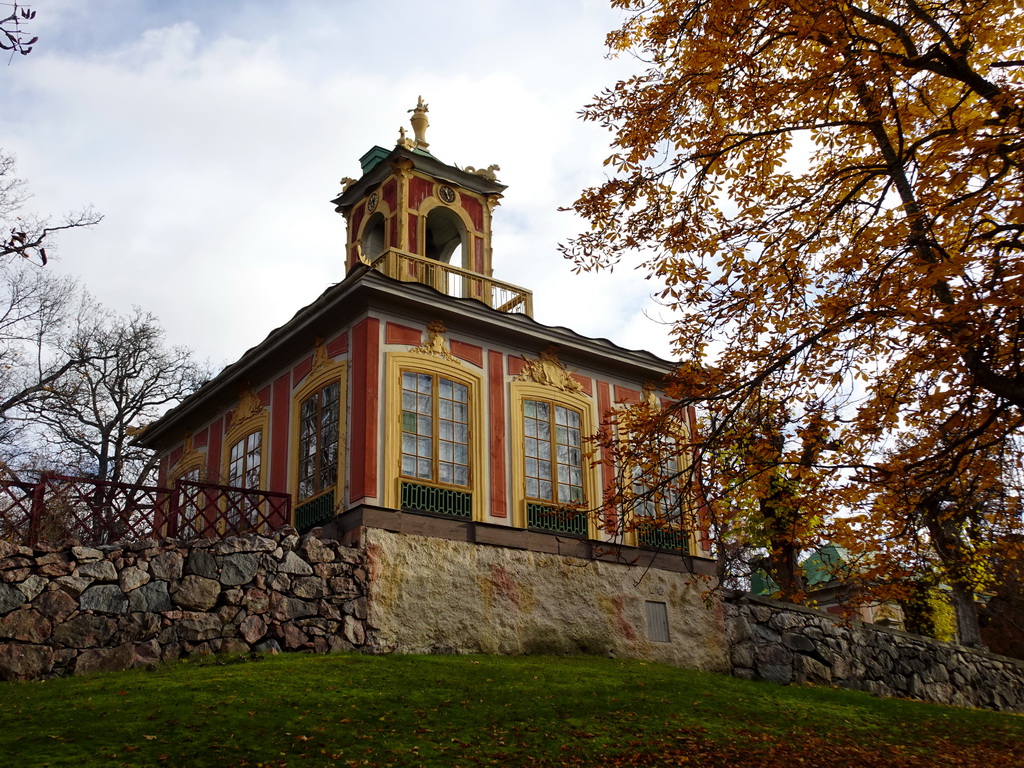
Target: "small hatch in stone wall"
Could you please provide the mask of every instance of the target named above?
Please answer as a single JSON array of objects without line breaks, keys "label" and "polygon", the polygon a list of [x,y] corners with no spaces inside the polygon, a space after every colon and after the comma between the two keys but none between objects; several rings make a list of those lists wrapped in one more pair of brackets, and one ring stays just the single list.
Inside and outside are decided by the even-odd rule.
[{"label": "small hatch in stone wall", "polygon": [[651,601],[646,601],[646,615],[648,634],[649,639],[653,642],[670,642],[667,612],[667,606],[665,602]]}]

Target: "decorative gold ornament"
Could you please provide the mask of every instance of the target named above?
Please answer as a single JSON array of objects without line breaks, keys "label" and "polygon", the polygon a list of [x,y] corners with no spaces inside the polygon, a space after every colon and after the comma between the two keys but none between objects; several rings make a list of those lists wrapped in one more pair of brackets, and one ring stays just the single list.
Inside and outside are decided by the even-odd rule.
[{"label": "decorative gold ornament", "polygon": [[316,373],[326,367],[330,362],[330,358],[327,351],[324,338],[322,337],[317,337],[314,342],[314,349],[311,373]]},{"label": "decorative gold ornament", "polygon": [[175,463],[174,467],[189,467],[194,464],[202,464],[204,460],[203,454],[194,448],[193,435],[191,431],[186,431],[183,452],[180,459]]},{"label": "decorative gold ornament", "polygon": [[260,397],[248,387],[241,392],[239,404],[232,414],[231,428],[233,428],[250,420],[261,415],[264,410]]},{"label": "decorative gold ornament", "polygon": [[404,126],[399,128],[399,138],[397,145],[403,148],[412,150],[415,146],[415,142],[407,137],[407,132]]},{"label": "decorative gold ornament", "polygon": [[657,387],[652,382],[645,382],[642,386],[642,401],[649,406],[652,410],[657,411],[661,410],[661,405],[660,400],[656,394]]},{"label": "decorative gold ornament", "polygon": [[540,353],[539,360],[531,360],[527,358],[524,370],[516,377],[515,381],[530,381],[544,385],[552,386],[563,391],[580,394],[585,394],[582,385],[576,381],[558,359],[558,348],[552,345]]},{"label": "decorative gold ornament", "polygon": [[413,113],[410,121],[415,134],[415,147],[426,149],[429,145],[425,137],[426,130],[429,124],[427,116],[428,106],[420,96],[416,107],[407,111]]},{"label": "decorative gold ornament", "polygon": [[465,172],[480,176],[493,182],[497,182],[496,171],[500,171],[500,166],[496,164],[491,164],[487,168],[479,169],[469,166],[465,167]]},{"label": "decorative gold ornament", "polygon": [[410,352],[414,352],[438,357],[457,364],[462,364],[451,352],[443,335],[447,330],[446,326],[440,321],[433,321],[427,327],[428,338],[421,346],[410,349]]}]

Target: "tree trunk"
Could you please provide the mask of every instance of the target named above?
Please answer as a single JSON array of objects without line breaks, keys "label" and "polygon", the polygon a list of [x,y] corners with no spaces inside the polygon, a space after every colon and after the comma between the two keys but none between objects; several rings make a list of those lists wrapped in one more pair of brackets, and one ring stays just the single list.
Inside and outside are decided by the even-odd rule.
[{"label": "tree trunk", "polygon": [[973,592],[961,586],[953,585],[951,597],[956,616],[959,640],[960,644],[971,647],[982,646],[978,616]]}]

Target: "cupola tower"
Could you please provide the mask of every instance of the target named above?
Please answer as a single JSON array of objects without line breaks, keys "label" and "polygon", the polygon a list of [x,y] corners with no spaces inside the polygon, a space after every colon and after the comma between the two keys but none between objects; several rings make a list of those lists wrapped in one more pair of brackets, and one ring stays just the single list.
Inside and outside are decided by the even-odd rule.
[{"label": "cupola tower", "polygon": [[[396,145],[391,151],[376,145],[360,158],[362,174],[359,179],[343,179],[344,191],[332,202],[347,221],[346,263],[348,271],[360,264],[375,264],[390,258],[402,262],[399,275],[385,268],[389,276],[426,283],[419,270],[430,271],[433,263],[448,265],[448,269],[436,270],[449,284],[436,287],[449,294],[453,280],[471,280],[473,275],[490,278],[492,274],[491,223],[492,213],[506,187],[498,182],[495,175],[496,166],[478,170],[471,167],[463,169],[442,162],[429,152],[426,138],[428,105],[420,98],[412,113],[413,138],[402,128]],[[467,281],[462,295],[473,296],[473,286]]]}]

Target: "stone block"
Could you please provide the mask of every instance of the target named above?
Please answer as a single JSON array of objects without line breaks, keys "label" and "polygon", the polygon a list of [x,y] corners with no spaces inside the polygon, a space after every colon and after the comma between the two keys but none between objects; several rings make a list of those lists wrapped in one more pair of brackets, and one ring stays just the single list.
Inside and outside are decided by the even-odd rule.
[{"label": "stone block", "polygon": [[777,611],[772,617],[768,623],[771,627],[781,630],[791,630],[795,628],[803,628],[808,622],[808,618],[802,614],[782,611]]},{"label": "stone block", "polygon": [[346,616],[344,620],[343,634],[346,640],[354,646],[358,647],[364,645],[366,641],[365,630],[363,623],[351,616]]},{"label": "stone block", "polygon": [[248,644],[237,638],[228,638],[223,640],[218,651],[222,655],[241,655],[249,653],[250,649]]},{"label": "stone block", "polygon": [[149,571],[153,578],[168,581],[176,581],[182,577],[184,564],[184,558],[176,551],[168,551],[160,554],[149,560],[148,565]]},{"label": "stone block", "polygon": [[287,593],[291,592],[292,580],[290,576],[283,574],[275,574],[270,580],[267,588],[272,591],[277,592]]},{"label": "stone block", "polygon": [[56,579],[56,582],[60,589],[72,597],[77,598],[87,589],[92,582],[90,580],[72,576],[64,576]]},{"label": "stone block", "polygon": [[781,637],[780,633],[773,629],[762,624],[756,624],[751,627],[753,637],[758,643],[770,645],[778,645],[781,641]]},{"label": "stone block", "polygon": [[752,605],[749,608],[751,614],[756,622],[761,623],[766,623],[771,619],[773,612],[768,606]]},{"label": "stone block", "polygon": [[91,580],[105,582],[112,582],[118,580],[118,576],[113,564],[105,560],[87,562],[79,565],[74,575]]},{"label": "stone block", "polygon": [[43,593],[33,602],[33,606],[43,615],[53,621],[62,621],[78,609],[77,601],[61,589],[52,589]]},{"label": "stone block", "polygon": [[83,611],[89,610],[101,613],[114,614],[119,614],[127,612],[129,603],[128,599],[117,585],[111,584],[102,584],[89,587],[80,596],[80,606]]},{"label": "stone block", "polygon": [[211,551],[218,555],[224,555],[237,553],[270,552],[276,549],[277,545],[272,539],[255,534],[247,533],[223,539],[217,542],[211,547]]},{"label": "stone block", "polygon": [[75,570],[70,557],[63,553],[51,553],[38,558],[36,562],[38,571],[41,576],[54,577],[70,575]]},{"label": "stone block", "polygon": [[255,614],[261,614],[266,613],[269,609],[270,603],[268,594],[264,590],[251,588],[245,591],[245,594],[242,600],[242,604],[248,613]]},{"label": "stone block", "polygon": [[80,546],[71,547],[71,555],[80,563],[98,561],[103,558],[103,552],[95,548]]},{"label": "stone block", "polygon": [[51,622],[36,610],[26,607],[10,613],[0,619],[0,639],[7,639],[36,644],[43,644],[47,642],[51,634],[52,626]]},{"label": "stone block", "polygon": [[319,577],[327,579],[341,577],[351,580],[351,567],[345,563],[335,562],[329,563],[315,563],[313,566],[314,574]]},{"label": "stone block", "polygon": [[344,615],[341,607],[333,601],[325,600],[320,600],[317,604],[318,615],[328,619],[336,620],[340,620]]},{"label": "stone block", "polygon": [[186,569],[188,573],[208,579],[216,580],[219,575],[216,560],[212,554],[205,549],[196,548],[192,550],[188,557],[186,564]]},{"label": "stone block", "polygon": [[306,599],[313,599],[323,597],[327,594],[327,589],[323,579],[313,576],[307,577],[297,577],[293,579],[292,586],[292,592],[298,597]]},{"label": "stone block", "polygon": [[811,653],[816,650],[816,646],[813,641],[801,634],[790,632],[784,632],[781,636],[781,640],[784,645],[789,648],[804,653]]},{"label": "stone block", "polygon": [[31,550],[27,550],[12,542],[5,539],[0,539],[0,562],[19,555],[27,554],[31,554]]},{"label": "stone block", "polygon": [[161,617],[154,613],[134,613],[119,620],[119,628],[117,637],[121,639],[129,639],[136,643],[152,639],[158,636],[162,623]]},{"label": "stone block", "polygon": [[285,596],[278,593],[272,593],[270,600],[270,611],[273,618],[279,621],[284,621],[316,615],[316,605],[299,599]]},{"label": "stone block", "polygon": [[348,600],[362,595],[363,591],[358,584],[348,577],[341,577],[337,578],[331,578],[328,582],[328,593],[333,597]]},{"label": "stone block", "polygon": [[330,653],[339,653],[352,651],[354,648],[342,635],[334,635],[326,638],[328,647]]},{"label": "stone block", "polygon": [[347,601],[344,605],[345,612],[360,620],[364,620],[368,618],[368,600],[364,597],[360,597],[353,600]]},{"label": "stone block", "polygon": [[27,602],[34,600],[38,595],[42,593],[48,584],[47,580],[37,575],[31,575],[15,586],[24,595]]},{"label": "stone block", "polygon": [[130,610],[134,612],[157,612],[170,611],[173,607],[168,589],[168,583],[164,581],[150,581],[128,594]]},{"label": "stone block", "polygon": [[161,659],[162,650],[159,644],[156,640],[149,640],[149,641],[138,643],[134,646],[134,654],[133,667],[152,667],[159,663]]},{"label": "stone block", "polygon": [[0,681],[24,681],[38,679],[49,673],[54,665],[54,650],[48,647],[39,645],[28,645],[20,644],[0,644]]},{"label": "stone block", "polygon": [[313,570],[311,566],[292,551],[288,551],[283,560],[278,566],[278,572],[303,576],[308,576],[313,574]]},{"label": "stone block", "polygon": [[134,665],[135,651],[133,644],[125,644],[109,649],[91,649],[83,651],[78,657],[75,663],[74,670],[76,675],[115,671],[127,669]]},{"label": "stone block", "polygon": [[797,655],[793,660],[794,677],[796,682],[801,683],[805,682],[829,685],[832,681],[832,671],[825,665],[810,657]]},{"label": "stone block", "polygon": [[[206,611],[215,606],[220,593],[221,586],[218,581],[194,574],[190,574],[182,578],[178,588],[171,596],[172,602],[186,610]],[[189,563],[193,562],[190,557]]]},{"label": "stone block", "polygon": [[217,615],[197,612],[189,612],[176,626],[177,634],[180,639],[191,643],[201,642],[220,637],[224,626]]},{"label": "stone block", "polygon": [[778,665],[792,665],[794,654],[781,645],[760,645],[753,648],[754,656],[756,661],[759,666],[763,664]]},{"label": "stone block", "polygon": [[256,644],[264,637],[267,631],[267,624],[261,616],[255,615],[249,615],[243,620],[239,626],[239,631],[242,638],[250,645]]},{"label": "stone block", "polygon": [[136,566],[132,566],[121,571],[119,579],[119,584],[122,590],[126,592],[130,592],[142,586],[150,581],[150,574],[142,568]]},{"label": "stone block", "polygon": [[303,632],[292,624],[289,623],[284,626],[283,637],[284,646],[286,649],[295,650],[305,647],[310,641],[309,637]]},{"label": "stone block", "polygon": [[329,563],[335,560],[335,554],[333,550],[322,543],[320,539],[314,536],[306,536],[299,545],[298,550],[304,560],[310,563]]},{"label": "stone block", "polygon": [[733,667],[750,668],[754,668],[754,655],[753,648],[748,642],[743,644],[733,645],[731,649],[730,658]]},{"label": "stone block", "polygon": [[15,587],[4,584],[0,584],[0,615],[13,611],[22,605],[26,600],[24,593]]},{"label": "stone block", "polygon": [[780,684],[788,684],[793,681],[793,669],[792,665],[772,664],[760,665],[757,669],[758,673],[761,679]]},{"label": "stone block", "polygon": [[244,585],[250,582],[256,574],[259,564],[259,558],[255,555],[243,552],[235,554],[224,555],[221,559],[221,564],[219,582],[226,586],[237,586]]},{"label": "stone block", "polygon": [[0,582],[12,584],[19,583],[30,576],[33,572],[27,567],[23,568],[18,568],[0,571]]},{"label": "stone block", "polygon": [[257,645],[255,649],[257,652],[275,655],[281,653],[281,648],[276,639],[267,639]]},{"label": "stone block", "polygon": [[57,625],[53,631],[53,639],[60,645],[65,647],[82,649],[99,647],[108,644],[116,631],[117,625],[115,621],[107,616],[97,615],[79,614]]},{"label": "stone block", "polygon": [[750,623],[744,616],[739,616],[731,619],[727,623],[727,628],[730,642],[735,643],[741,643],[749,639],[752,635],[752,631]]},{"label": "stone block", "polygon": [[216,614],[224,626],[225,625],[235,623],[240,620],[239,616],[244,613],[243,609],[237,606],[221,606],[216,612]]}]

